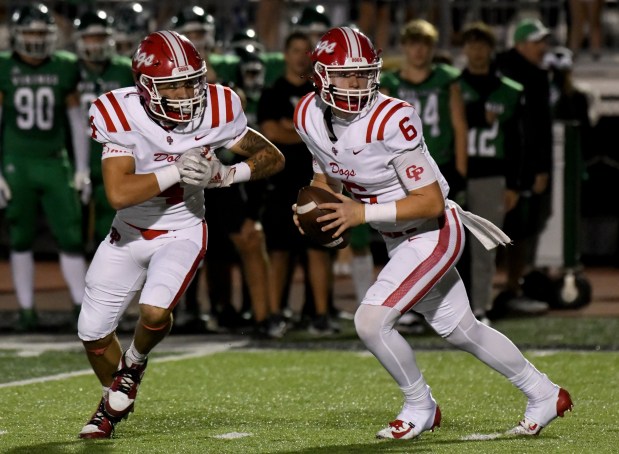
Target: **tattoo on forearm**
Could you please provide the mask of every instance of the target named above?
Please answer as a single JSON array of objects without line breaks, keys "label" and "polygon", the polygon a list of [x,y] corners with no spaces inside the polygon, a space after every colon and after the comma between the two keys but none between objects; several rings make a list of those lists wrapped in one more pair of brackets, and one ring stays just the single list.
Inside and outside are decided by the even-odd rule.
[{"label": "tattoo on forearm", "polygon": [[250,132],[244,136],[239,143],[239,147],[251,155],[246,161],[251,170],[251,180],[262,179],[280,171],[283,166],[283,156],[279,150],[270,142],[258,133]]}]

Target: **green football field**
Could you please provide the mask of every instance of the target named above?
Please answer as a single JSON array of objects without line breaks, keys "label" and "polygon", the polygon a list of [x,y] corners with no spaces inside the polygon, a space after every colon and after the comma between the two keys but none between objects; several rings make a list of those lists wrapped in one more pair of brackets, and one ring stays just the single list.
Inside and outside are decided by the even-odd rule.
[{"label": "green football field", "polygon": [[418,361],[443,412],[442,429],[410,441],[376,440],[374,434],[396,416],[402,403],[399,390],[375,359],[359,348],[346,349],[341,346],[354,341],[344,341],[336,348],[306,347],[304,342],[281,344],[232,342],[208,340],[191,348],[165,351],[152,356],[133,415],[118,425],[113,440],[81,441],[76,435],[97,405],[101,391],[80,349],[64,349],[58,344],[50,351],[31,351],[13,346],[4,350],[0,341],[0,453],[8,453],[340,453],[397,453],[414,452],[437,453],[611,453],[619,450],[619,393],[618,389],[619,353],[614,351],[527,350],[526,355],[535,365],[572,393],[575,409],[544,429],[539,437],[505,437],[500,434],[516,424],[522,416],[527,400],[503,378],[467,354],[450,350],[418,351]]}]

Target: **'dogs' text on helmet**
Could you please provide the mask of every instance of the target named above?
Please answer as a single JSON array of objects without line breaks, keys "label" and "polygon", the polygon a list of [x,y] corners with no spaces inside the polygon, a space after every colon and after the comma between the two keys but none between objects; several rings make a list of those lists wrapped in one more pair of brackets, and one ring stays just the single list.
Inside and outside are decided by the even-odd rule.
[{"label": "'dogs' text on helmet", "polygon": [[171,20],[171,28],[175,31],[188,37],[194,44],[200,50],[204,49],[210,51],[215,45],[215,22],[213,17],[202,8],[198,6],[190,6],[180,10],[177,15],[173,16]]},{"label": "'dogs' text on helmet", "polygon": [[[380,71],[382,66],[382,61],[370,40],[364,34],[347,27],[338,27],[330,30],[322,36],[311,55],[313,70],[313,82],[323,101],[334,108],[347,113],[358,113],[370,108],[376,100],[379,86]],[[334,83],[334,78],[347,78],[355,76],[359,82],[359,88],[337,88]]]},{"label": "'dogs' text on helmet", "polygon": [[11,16],[11,32],[14,50],[20,54],[28,57],[44,59],[52,54],[56,45],[57,33],[57,28],[54,19],[49,10],[44,4],[34,4],[18,8]]},{"label": "'dogs' text on helmet", "polygon": [[[134,54],[132,61],[132,69],[138,90],[147,112],[157,119],[180,123],[186,123],[202,115],[204,110],[206,82],[206,64],[192,43],[185,37],[173,31],[164,30],[149,34],[142,41]],[[160,89],[164,83],[168,88],[193,87],[193,96],[186,99],[173,99],[162,96]]]},{"label": "'dogs' text on helmet", "polygon": [[113,19],[100,9],[96,11],[90,11],[85,13],[74,21],[76,32],[76,48],[78,56],[84,60],[92,62],[104,62],[109,60],[115,52],[115,42],[113,36]]}]

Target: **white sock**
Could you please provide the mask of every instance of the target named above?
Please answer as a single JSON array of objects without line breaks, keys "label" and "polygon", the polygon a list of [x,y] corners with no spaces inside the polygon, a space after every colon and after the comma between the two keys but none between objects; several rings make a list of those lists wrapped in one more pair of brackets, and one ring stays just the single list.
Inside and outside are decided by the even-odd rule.
[{"label": "white sock", "polygon": [[367,254],[365,255],[354,255],[352,259],[351,270],[352,278],[355,290],[357,301],[361,302],[370,287],[374,281],[374,266],[372,254]]},{"label": "white sock", "polygon": [[103,397],[107,397],[108,392],[110,388],[106,386],[102,386],[102,395]]},{"label": "white sock", "polygon": [[80,254],[71,254],[60,252],[59,256],[61,269],[65,280],[69,288],[74,305],[81,305],[84,296],[85,288],[85,279],[87,266],[84,257]]},{"label": "white sock", "polygon": [[434,410],[435,406],[435,402],[432,397],[430,388],[425,381],[422,375],[417,381],[410,386],[401,388],[405,398],[405,402],[400,413],[396,419],[410,422],[417,416],[424,416],[419,413],[425,413],[424,410]]},{"label": "white sock", "polygon": [[13,281],[18,302],[22,309],[33,309],[34,305],[34,261],[32,251],[17,252],[11,251],[10,258]]},{"label": "white sock", "polygon": [[133,341],[130,346],[125,353],[125,360],[128,367],[134,364],[143,364],[147,358],[147,354],[143,354],[137,351]]},{"label": "white sock", "polygon": [[526,395],[530,402],[535,402],[542,401],[556,394],[557,390],[557,386],[544,374],[538,371],[529,361],[521,372],[514,376],[508,378],[512,383]]}]

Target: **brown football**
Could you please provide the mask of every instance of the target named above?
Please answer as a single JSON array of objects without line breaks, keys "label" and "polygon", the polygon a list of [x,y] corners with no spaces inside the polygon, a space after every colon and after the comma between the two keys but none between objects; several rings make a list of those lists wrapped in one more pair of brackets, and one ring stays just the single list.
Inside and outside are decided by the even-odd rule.
[{"label": "brown football", "polygon": [[297,214],[300,225],[307,237],[317,244],[329,248],[345,248],[349,243],[350,236],[348,230],[338,237],[334,238],[332,236],[336,229],[322,232],[321,227],[326,223],[320,223],[316,221],[317,218],[332,212],[332,210],[317,209],[317,205],[324,203],[342,203],[333,193],[315,186],[305,186],[299,190],[297,201]]}]

